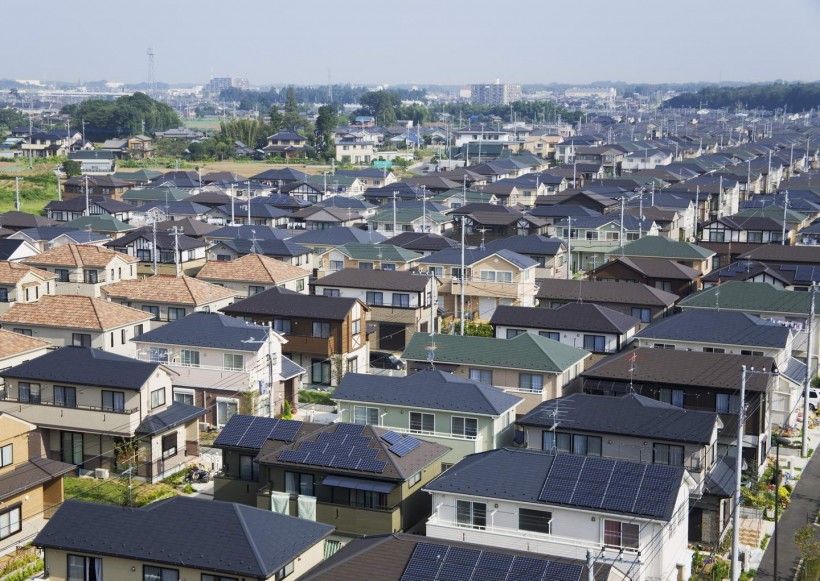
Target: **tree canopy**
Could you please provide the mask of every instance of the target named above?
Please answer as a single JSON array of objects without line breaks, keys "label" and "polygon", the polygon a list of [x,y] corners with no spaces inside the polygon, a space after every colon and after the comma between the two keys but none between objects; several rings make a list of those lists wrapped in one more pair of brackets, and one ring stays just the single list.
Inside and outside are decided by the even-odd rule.
[{"label": "tree canopy", "polygon": [[28,117],[18,110],[12,107],[0,108],[0,130],[5,130],[24,125],[28,127]]},{"label": "tree canopy", "polygon": [[108,138],[123,137],[140,133],[153,133],[180,126],[181,122],[178,115],[170,106],[159,102],[142,93],[136,93],[129,96],[123,96],[113,101],[99,100],[89,100],[76,104],[67,105],[61,109],[61,113],[69,115],[77,123],[85,121],[87,135],[93,140],[103,140]]},{"label": "tree canopy", "polygon": [[820,82],[813,83],[783,83],[752,85],[737,87],[709,87],[690,93],[684,93],[666,101],[663,106],[667,108],[698,108],[702,106],[711,108],[748,109],[762,108],[771,111],[786,108],[790,111],[804,111],[820,107]]}]

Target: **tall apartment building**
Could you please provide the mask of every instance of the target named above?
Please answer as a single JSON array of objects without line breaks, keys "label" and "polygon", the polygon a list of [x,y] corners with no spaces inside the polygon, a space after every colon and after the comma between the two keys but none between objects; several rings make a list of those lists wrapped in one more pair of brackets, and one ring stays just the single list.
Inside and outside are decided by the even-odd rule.
[{"label": "tall apartment building", "polygon": [[502,84],[497,82],[492,84],[475,84],[471,85],[471,102],[484,105],[505,105],[520,100],[522,95],[520,84]]},{"label": "tall apartment building", "polygon": [[250,89],[250,84],[248,79],[244,78],[222,77],[214,77],[203,87],[203,92],[207,94],[213,94],[217,95],[226,89],[234,87],[246,90]]}]

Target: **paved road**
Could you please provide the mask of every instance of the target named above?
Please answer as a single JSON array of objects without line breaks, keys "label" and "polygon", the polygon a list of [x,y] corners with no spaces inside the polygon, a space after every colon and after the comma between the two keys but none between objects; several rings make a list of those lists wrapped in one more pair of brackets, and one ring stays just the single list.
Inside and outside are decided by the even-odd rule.
[{"label": "paved road", "polygon": [[[777,581],[792,581],[800,558],[799,550],[794,541],[794,535],[796,531],[807,523],[807,518],[813,520],[820,506],[820,452],[815,452],[806,467],[803,471],[791,497],[791,504],[782,516],[778,524],[777,531],[780,538],[778,557],[778,572]],[[768,544],[756,576],[755,581],[775,581],[774,568],[774,539]],[[820,528],[815,529],[815,539],[820,540]]]}]

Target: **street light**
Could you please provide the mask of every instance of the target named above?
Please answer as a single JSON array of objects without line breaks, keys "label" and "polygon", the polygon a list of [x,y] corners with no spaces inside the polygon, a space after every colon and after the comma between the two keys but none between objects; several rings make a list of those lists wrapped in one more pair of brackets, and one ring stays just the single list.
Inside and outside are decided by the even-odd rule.
[{"label": "street light", "polygon": [[780,436],[775,437],[776,445],[775,485],[775,506],[773,539],[774,545],[774,580],[778,581],[778,550],[779,538],[778,533],[779,501],[780,475],[780,444],[791,444],[790,439]]}]

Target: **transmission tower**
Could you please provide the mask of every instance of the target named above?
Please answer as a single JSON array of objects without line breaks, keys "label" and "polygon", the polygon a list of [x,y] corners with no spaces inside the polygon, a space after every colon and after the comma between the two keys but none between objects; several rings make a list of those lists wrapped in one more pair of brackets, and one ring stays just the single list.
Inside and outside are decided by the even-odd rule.
[{"label": "transmission tower", "polygon": [[156,98],[155,75],[155,54],[153,48],[149,47],[147,50],[149,73],[149,96],[152,98]]}]

